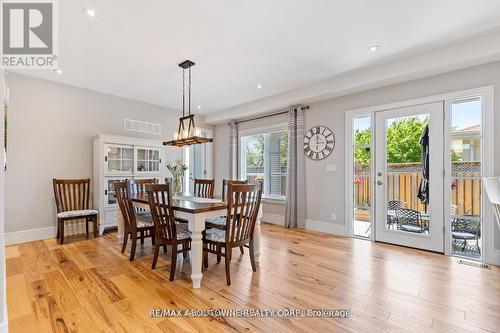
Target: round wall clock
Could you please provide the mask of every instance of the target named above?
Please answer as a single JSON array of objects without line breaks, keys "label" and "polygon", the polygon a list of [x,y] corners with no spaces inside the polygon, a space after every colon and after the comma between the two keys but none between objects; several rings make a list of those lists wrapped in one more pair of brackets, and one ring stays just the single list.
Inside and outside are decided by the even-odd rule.
[{"label": "round wall clock", "polygon": [[308,157],[313,160],[321,160],[329,156],[333,150],[335,146],[335,138],[331,130],[325,126],[319,125],[313,127],[305,134],[304,139],[304,154]]}]

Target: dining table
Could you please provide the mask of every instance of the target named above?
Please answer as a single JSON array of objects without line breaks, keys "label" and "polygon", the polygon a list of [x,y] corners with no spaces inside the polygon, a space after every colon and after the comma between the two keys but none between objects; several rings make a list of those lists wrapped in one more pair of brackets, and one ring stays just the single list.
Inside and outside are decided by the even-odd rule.
[{"label": "dining table", "polygon": [[[188,221],[188,229],[191,233],[191,273],[192,287],[196,289],[200,288],[203,275],[202,270],[203,244],[202,237],[202,233],[205,229],[205,220],[212,218],[216,218],[222,216],[226,216],[227,210],[227,203],[219,199],[203,198],[187,194],[171,200],[171,204],[175,217],[184,219]],[[262,210],[262,205],[260,205],[254,229],[253,240],[255,260],[258,263],[260,254],[260,238]],[[131,193],[129,197],[134,206],[145,209],[149,209],[149,204],[148,197],[146,192],[138,192],[136,193]],[[123,244],[123,236],[124,220],[119,209],[118,212],[118,240],[119,244]]]}]

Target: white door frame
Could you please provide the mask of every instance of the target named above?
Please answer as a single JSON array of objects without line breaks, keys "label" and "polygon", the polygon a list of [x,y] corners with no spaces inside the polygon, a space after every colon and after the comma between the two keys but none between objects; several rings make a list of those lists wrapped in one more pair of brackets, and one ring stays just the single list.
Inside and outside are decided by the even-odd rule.
[{"label": "white door frame", "polygon": [[[375,162],[376,174],[373,180],[375,191],[375,197],[371,199],[375,204],[375,235],[374,240],[444,253],[443,189],[443,124],[444,102],[434,102],[432,103],[377,112],[375,114],[375,152],[372,156],[372,163]],[[387,124],[386,120],[396,118],[416,116],[416,115],[427,114],[429,118],[430,156],[431,160],[429,173],[432,201],[428,207],[430,216],[428,235],[391,230],[385,228],[387,216],[387,160],[386,156],[387,138],[386,132]]]},{"label": "white door frame", "polygon": [[[481,96],[483,101],[483,156],[494,156],[494,118],[494,87],[491,85],[481,87],[430,96],[374,106],[346,111],[345,128],[345,168],[346,172],[345,183],[345,190],[346,194],[345,201],[346,227],[346,234],[351,237],[353,236],[353,228],[352,224],[353,218],[353,190],[352,186],[353,172],[352,167],[353,163],[352,148],[353,144],[352,121],[353,117],[357,116],[368,115],[372,117],[372,124],[371,129],[373,138],[375,134],[375,128],[373,121],[375,112],[441,101],[445,102],[445,128],[449,128],[449,115],[451,102],[476,96]],[[494,249],[494,238],[495,226],[492,208],[483,194],[483,219],[485,222],[483,226],[483,261],[487,263],[500,264],[500,251]],[[483,177],[493,176],[494,170],[494,158],[483,159]],[[445,223],[445,246],[444,251],[445,255],[451,255],[451,231],[448,223]],[[450,138],[445,135],[444,147],[450,147]],[[449,219],[449,212],[445,211],[444,220]],[[371,151],[375,151],[374,146],[374,140],[372,140],[371,147]],[[371,196],[375,199],[373,185]],[[372,175],[375,175],[373,167],[374,163],[372,163]],[[445,204],[449,198],[445,195]],[[445,175],[449,175],[449,171]]]},{"label": "white door frame", "polygon": [[[204,143],[206,149],[201,151],[201,158],[204,162],[205,172],[204,178],[208,179],[212,179],[212,162],[213,158],[212,153],[212,143]],[[188,167],[185,173],[184,178],[184,188],[189,190],[191,183],[189,173],[192,171],[189,169],[190,159],[192,159],[194,154],[190,153],[189,145],[183,148],[183,161]],[[201,133],[201,135],[205,135],[205,137],[212,137],[212,129],[203,128],[199,128]]]}]

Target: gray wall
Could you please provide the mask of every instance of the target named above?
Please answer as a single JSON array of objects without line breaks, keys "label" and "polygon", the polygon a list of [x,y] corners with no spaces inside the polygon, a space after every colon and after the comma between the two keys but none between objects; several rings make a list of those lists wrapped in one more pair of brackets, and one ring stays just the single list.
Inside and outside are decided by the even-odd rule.
[{"label": "gray wall", "polygon": [[0,112],[0,331],[8,331],[6,330],[8,320],[7,315],[6,290],[5,286],[6,282],[5,256],[4,221],[5,213],[4,209],[5,187],[4,160],[3,148],[4,146],[4,109],[3,104],[5,99],[4,92],[4,71],[0,69],[0,101],[1,105]]},{"label": "gray wall", "polygon": [[[500,128],[500,66],[500,62],[496,62],[479,66],[372,90],[310,104],[311,109],[306,112],[306,128],[319,124],[328,126],[334,133],[336,137],[336,148],[330,157],[321,161],[306,160],[307,219],[331,223],[331,213],[336,212],[336,224],[345,225],[345,213],[344,209],[345,199],[345,170],[344,159],[345,113],[350,110],[400,101],[489,85],[494,85],[495,110],[495,128]],[[224,146],[222,151],[218,151],[215,168],[215,178],[227,177],[228,169],[226,165],[228,150]],[[495,132],[495,174],[500,176],[500,132]],[[216,137],[218,142],[227,141],[227,124],[216,125]],[[337,172],[326,172],[326,164],[336,164]],[[495,248],[500,250],[500,235],[497,231],[495,235]],[[274,210],[275,214],[284,214],[284,207],[278,207],[282,210]]]},{"label": "gray wall", "polygon": [[[158,140],[171,138],[178,125],[179,112],[174,110],[75,87],[8,72],[8,82],[10,90],[10,102],[8,124],[8,167],[6,175],[5,232],[11,232],[55,226],[55,210],[52,187],[52,178],[92,178],[93,166],[93,138],[100,133],[148,138]],[[162,136],[144,135],[123,130],[123,118],[162,124]],[[172,159],[182,158],[181,148],[168,147],[167,158]],[[197,125],[204,126],[203,118],[197,117]]]}]

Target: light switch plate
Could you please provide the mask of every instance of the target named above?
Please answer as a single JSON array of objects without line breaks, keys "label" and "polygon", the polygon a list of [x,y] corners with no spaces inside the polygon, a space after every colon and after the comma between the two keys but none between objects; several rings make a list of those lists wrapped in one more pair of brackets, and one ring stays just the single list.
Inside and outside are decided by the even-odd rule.
[{"label": "light switch plate", "polygon": [[334,164],[330,164],[326,166],[326,171],[329,172],[335,172],[336,170],[336,165]]}]

